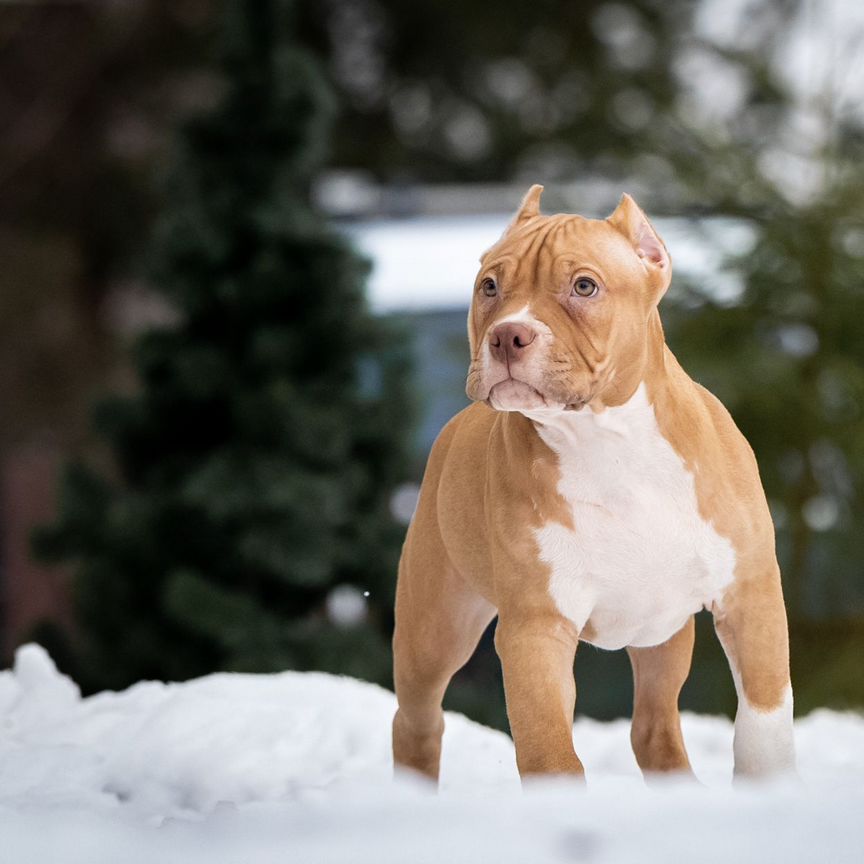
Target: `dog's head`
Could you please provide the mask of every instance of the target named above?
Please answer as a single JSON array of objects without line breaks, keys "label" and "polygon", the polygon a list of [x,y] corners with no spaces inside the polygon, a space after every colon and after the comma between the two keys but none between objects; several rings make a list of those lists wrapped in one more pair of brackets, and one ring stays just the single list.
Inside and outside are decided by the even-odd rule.
[{"label": "dog's head", "polygon": [[608,219],[594,220],[572,215],[540,216],[539,205],[542,186],[535,185],[528,191],[517,214],[498,242],[482,255],[467,323],[472,357],[465,390],[472,400],[485,401],[496,410],[534,412],[577,410],[586,405],[616,405],[634,391],[644,371],[650,317],[671,279],[671,263],[665,246],[635,202],[626,194]]}]

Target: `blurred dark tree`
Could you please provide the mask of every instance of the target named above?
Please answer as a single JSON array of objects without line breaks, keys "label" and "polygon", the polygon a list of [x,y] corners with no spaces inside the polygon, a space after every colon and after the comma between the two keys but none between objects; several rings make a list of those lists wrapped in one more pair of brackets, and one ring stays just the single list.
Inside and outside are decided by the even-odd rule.
[{"label": "blurred dark tree", "polygon": [[84,642],[78,671],[87,687],[120,687],[147,677],[180,679],[222,668],[265,671],[287,668],[322,668],[379,680],[389,679],[387,636],[400,531],[389,514],[389,495],[404,473],[403,444],[407,424],[406,369],[400,338],[367,312],[363,291],[367,266],[307,206],[308,184],[326,149],[331,103],[313,60],[295,45],[289,2],[228,0],[224,6],[223,94],[217,109],[188,123],[183,133],[155,243],[153,281],[176,320],[144,334],[134,347],[139,392],[103,401],[96,414],[97,431],[114,456],[110,470],[78,464],[69,469],[62,489],[60,518],[37,536],[37,550],[45,559],[74,561],[77,604]]},{"label": "blurred dark tree", "polygon": [[328,59],[328,72],[340,91],[343,104],[336,140],[335,164],[369,171],[382,182],[478,181],[543,177],[546,183],[591,171],[605,173],[626,171],[629,161],[646,155],[646,132],[657,117],[672,109],[680,85],[674,69],[676,39],[687,30],[697,5],[683,0],[632,0],[622,3],[599,0],[544,0],[532,3],[504,0],[492,6],[481,0],[454,3],[443,0],[303,0],[304,38]]},{"label": "blurred dark tree", "polygon": [[29,528],[55,513],[51,476],[69,452],[87,445],[89,408],[94,394],[126,377],[117,345],[154,312],[138,266],[158,199],[153,178],[161,172],[171,130],[193,110],[212,103],[215,76],[205,66],[212,29],[209,23],[214,0],[140,0],[134,3],[70,2],[13,2],[0,4],[0,343],[0,595],[0,654],[5,658],[43,615],[66,629],[70,616],[67,571],[29,560]]}]

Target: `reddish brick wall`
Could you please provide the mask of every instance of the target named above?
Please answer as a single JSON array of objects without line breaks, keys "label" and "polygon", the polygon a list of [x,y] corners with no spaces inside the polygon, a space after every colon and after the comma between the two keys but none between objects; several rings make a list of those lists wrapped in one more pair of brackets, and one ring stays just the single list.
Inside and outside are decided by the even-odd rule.
[{"label": "reddish brick wall", "polygon": [[50,619],[70,629],[72,616],[68,577],[62,568],[47,567],[34,561],[30,553],[30,536],[34,527],[50,520],[54,516],[59,455],[51,446],[28,445],[7,452],[0,464],[0,580],[0,649],[6,659],[39,620]]}]

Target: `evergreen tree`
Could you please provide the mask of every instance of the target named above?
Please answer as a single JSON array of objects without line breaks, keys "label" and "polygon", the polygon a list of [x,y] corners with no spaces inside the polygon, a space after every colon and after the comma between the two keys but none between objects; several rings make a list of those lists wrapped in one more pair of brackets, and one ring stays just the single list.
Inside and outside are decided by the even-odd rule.
[{"label": "evergreen tree", "polygon": [[[286,668],[325,668],[380,680],[389,679],[387,636],[400,531],[389,515],[389,494],[403,475],[403,441],[407,427],[405,361],[400,342],[364,306],[365,263],[308,209],[308,182],[321,157],[332,107],[314,63],[291,42],[290,4],[281,0],[226,0],[222,59],[225,91],[218,109],[185,127],[164,215],[155,238],[153,282],[176,312],[176,324],[147,332],[135,345],[134,360],[140,384],[135,395],[109,398],[95,412],[96,431],[114,454],[112,471],[74,464],[64,477],[58,521],[35,538],[42,558],[73,561],[82,644],[79,673],[88,686],[120,687],[143,677],[180,679],[222,668],[264,671]],[[353,586],[356,603],[369,591],[366,620],[340,627],[327,616],[327,597],[339,585]]]}]

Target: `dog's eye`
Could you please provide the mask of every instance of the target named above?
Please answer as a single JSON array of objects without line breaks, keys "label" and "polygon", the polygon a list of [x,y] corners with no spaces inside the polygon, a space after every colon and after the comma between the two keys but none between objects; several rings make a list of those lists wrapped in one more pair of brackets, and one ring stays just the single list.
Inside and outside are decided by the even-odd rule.
[{"label": "dog's eye", "polygon": [[497,287],[494,279],[487,277],[481,281],[481,289],[485,296],[489,297],[493,297],[497,295]]},{"label": "dog's eye", "polygon": [[598,284],[592,279],[584,276],[579,278],[574,282],[571,294],[582,297],[590,297],[597,293],[598,289]]}]

